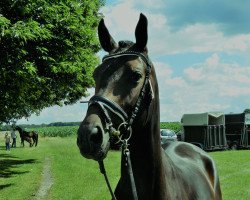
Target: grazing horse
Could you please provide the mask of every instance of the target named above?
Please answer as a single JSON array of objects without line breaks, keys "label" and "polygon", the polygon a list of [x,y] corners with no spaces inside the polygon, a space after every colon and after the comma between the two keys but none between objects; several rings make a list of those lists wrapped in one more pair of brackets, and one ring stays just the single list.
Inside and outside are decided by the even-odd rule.
[{"label": "grazing horse", "polygon": [[109,150],[110,144],[115,138],[123,143],[121,161],[121,177],[116,187],[114,195],[111,193],[113,199],[122,200],[141,199],[139,200],[181,200],[187,200],[196,199],[203,200],[222,199],[218,174],[214,161],[208,154],[199,148],[191,144],[183,142],[170,142],[161,146],[160,137],[160,113],[158,87],[155,70],[148,56],[147,43],[147,18],[141,13],[135,32],[136,42],[125,41],[121,41],[117,44],[111,36],[102,19],[99,24],[98,29],[98,35],[102,48],[109,53],[102,59],[102,64],[97,67],[94,72],[95,88],[95,94],[89,101],[88,109],[85,117],[78,130],[77,144],[82,155],[86,158],[95,160],[101,163],[105,158]]},{"label": "grazing horse", "polygon": [[22,129],[22,128],[18,126],[17,125],[15,129],[19,132],[21,140],[21,144],[24,148],[24,140],[28,142],[30,145],[31,148],[35,143],[35,146],[37,146],[38,140],[38,134],[35,132],[34,131],[28,132]]}]

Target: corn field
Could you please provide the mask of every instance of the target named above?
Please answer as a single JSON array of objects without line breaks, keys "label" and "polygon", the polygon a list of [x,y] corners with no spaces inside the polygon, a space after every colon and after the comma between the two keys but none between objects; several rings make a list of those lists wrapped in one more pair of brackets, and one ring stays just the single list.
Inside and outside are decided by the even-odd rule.
[{"label": "corn field", "polygon": [[[78,131],[79,126],[48,126],[46,127],[42,127],[28,128],[25,130],[30,131],[35,131],[42,137],[64,137],[73,136],[77,134],[77,129]],[[178,122],[161,122],[161,126],[160,124],[161,129],[171,129],[177,132],[181,129],[181,124]]]},{"label": "corn field", "polygon": [[176,132],[180,131],[181,129],[181,123],[179,122],[161,122],[160,126],[162,130],[163,129],[170,129]]},{"label": "corn field", "polygon": [[65,137],[72,136],[77,134],[77,129],[78,131],[79,126],[53,126],[49,127],[41,127],[29,129],[26,130],[29,131],[34,131],[38,133],[40,135],[38,136],[47,137]]}]

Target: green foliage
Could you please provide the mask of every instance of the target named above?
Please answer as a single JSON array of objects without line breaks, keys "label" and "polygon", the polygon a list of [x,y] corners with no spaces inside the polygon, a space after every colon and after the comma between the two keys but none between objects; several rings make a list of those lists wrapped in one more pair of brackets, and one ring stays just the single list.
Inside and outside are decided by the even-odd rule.
[{"label": "green foliage", "polygon": [[51,123],[47,126],[79,126],[81,122],[52,122],[54,123]]},{"label": "green foliage", "polygon": [[163,129],[170,129],[175,131],[176,132],[180,131],[181,129],[181,123],[179,122],[161,122],[160,124],[160,128]]},{"label": "green foliage", "polygon": [[[25,129],[25,128],[30,129],[41,128],[45,127],[58,126],[56,127],[61,126],[79,126],[81,122],[52,122],[54,123],[46,124],[24,124],[18,125],[21,127]],[[11,129],[13,125],[15,126],[16,124],[10,124],[12,125],[8,124],[2,125],[0,123],[0,131],[6,131],[11,130]]]},{"label": "green foliage", "polygon": [[244,113],[250,113],[250,109],[246,109],[245,108]]},{"label": "green foliage", "polygon": [[70,104],[74,103],[82,97],[87,95],[86,90],[94,85],[92,77],[92,73],[99,60],[96,55],[100,48],[96,32],[96,28],[101,17],[98,11],[103,4],[103,0],[59,0],[55,1],[47,0],[6,0],[0,2],[0,71],[0,122],[8,122],[13,119],[19,119],[23,117],[28,117],[34,113],[39,113],[43,108],[55,105]]}]

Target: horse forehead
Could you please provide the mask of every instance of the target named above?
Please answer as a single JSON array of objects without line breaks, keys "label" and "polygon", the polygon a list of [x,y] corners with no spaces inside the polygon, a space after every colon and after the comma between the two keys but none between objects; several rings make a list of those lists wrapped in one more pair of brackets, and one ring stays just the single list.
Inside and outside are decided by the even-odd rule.
[{"label": "horse forehead", "polygon": [[139,57],[136,58],[132,60],[127,61],[127,63],[131,68],[132,70],[139,69],[143,69],[144,65],[144,64],[143,60]]},{"label": "horse forehead", "polygon": [[100,65],[95,69],[94,76],[97,74],[101,73],[102,74],[106,74],[104,73],[108,71],[112,71],[114,72],[118,70],[123,66],[126,68],[126,67],[130,67],[132,70],[139,69],[144,67],[144,63],[142,59],[138,56],[136,56],[132,55],[132,56],[129,57],[129,56],[117,58],[115,59],[110,59],[106,61]]}]

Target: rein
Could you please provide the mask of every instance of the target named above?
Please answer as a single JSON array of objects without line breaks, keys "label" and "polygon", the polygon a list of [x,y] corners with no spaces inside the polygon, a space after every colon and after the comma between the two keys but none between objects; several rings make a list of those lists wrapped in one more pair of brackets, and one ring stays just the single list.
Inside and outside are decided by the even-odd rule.
[{"label": "rein", "polygon": [[[123,144],[122,146],[123,150],[124,148],[123,153],[125,157],[125,166],[127,166],[127,172],[130,178],[130,182],[132,191],[133,198],[134,200],[138,200],[137,192],[135,183],[133,173],[131,161],[130,156],[130,152],[128,148],[128,141],[129,140],[125,139]],[[106,183],[108,187],[110,193],[112,197],[112,200],[117,200],[117,199],[113,191],[112,190],[110,183],[107,176],[103,160],[99,161],[98,160],[100,171],[104,176]]]},{"label": "rein", "polygon": [[[127,114],[119,105],[112,101],[106,98],[101,96],[95,95],[89,100],[89,107],[93,105],[97,105],[100,109],[105,119],[106,125],[105,131],[109,133],[111,137],[112,135],[117,136],[120,142],[122,142],[122,147],[123,151],[122,152],[125,158],[125,165],[127,168],[127,172],[130,178],[130,182],[132,190],[133,198],[134,200],[138,200],[138,198],[134,179],[130,157],[130,152],[128,148],[128,142],[132,134],[132,125],[134,121],[137,116],[140,109],[146,93],[147,87],[148,86],[150,87],[150,91],[151,97],[150,102],[154,98],[154,94],[150,80],[150,76],[152,65],[148,58],[143,54],[139,52],[131,51],[123,51],[125,52],[114,53],[116,54],[108,55],[104,56],[102,60],[103,62],[107,60],[127,56],[138,56],[143,60],[146,65],[146,72],[144,82],[138,98],[136,102],[133,110],[130,117]],[[104,165],[103,160],[98,161],[101,173],[103,174],[113,200],[117,200],[113,192],[108,179]],[[109,115],[109,111],[114,114],[123,121],[119,126],[117,130],[113,127],[112,121]],[[120,131],[121,126],[124,126],[129,135],[127,139],[122,139]]]}]

